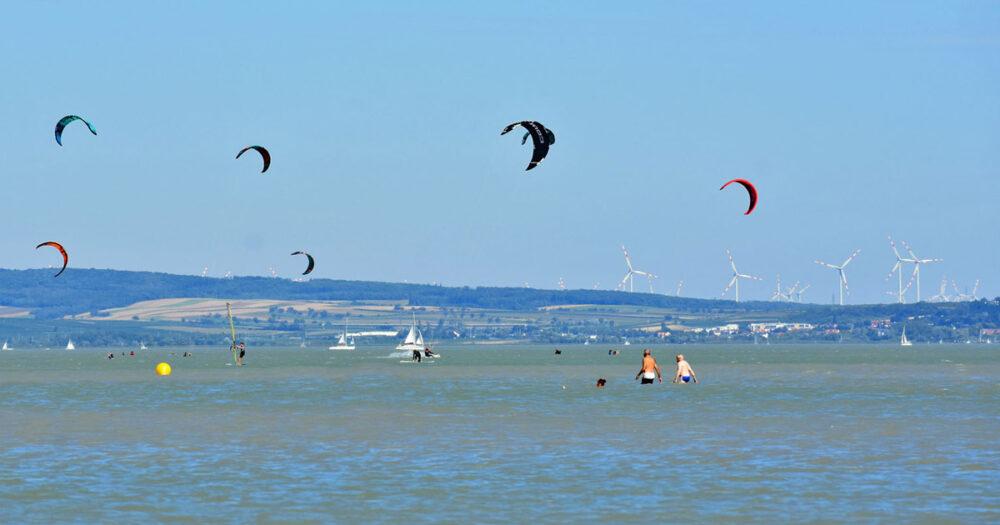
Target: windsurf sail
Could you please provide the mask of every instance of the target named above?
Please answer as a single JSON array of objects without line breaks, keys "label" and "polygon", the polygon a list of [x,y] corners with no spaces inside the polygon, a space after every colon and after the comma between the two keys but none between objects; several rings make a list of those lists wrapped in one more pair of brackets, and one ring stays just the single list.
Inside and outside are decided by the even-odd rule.
[{"label": "windsurf sail", "polygon": [[241,366],[239,359],[239,352],[236,340],[236,333],[231,308],[231,303],[226,303],[231,336],[231,345],[230,349],[233,357],[233,361],[239,366]]}]

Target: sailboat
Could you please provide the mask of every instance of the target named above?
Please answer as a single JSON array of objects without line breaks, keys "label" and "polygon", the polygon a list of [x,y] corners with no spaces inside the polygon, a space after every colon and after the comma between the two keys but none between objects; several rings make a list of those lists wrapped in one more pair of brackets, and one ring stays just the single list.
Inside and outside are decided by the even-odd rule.
[{"label": "sailboat", "polygon": [[72,351],[76,349],[76,348],[71,339],[69,339],[67,344],[65,350],[70,351]]},{"label": "sailboat", "polygon": [[397,353],[393,354],[393,357],[398,356],[403,356],[407,357],[411,356],[414,351],[418,351],[422,353],[424,359],[440,357],[436,354],[428,355],[423,354],[427,346],[421,332],[416,325],[414,315],[414,320],[406,337],[402,343],[396,347]]},{"label": "sailboat", "polygon": [[7,341],[6,340],[1,348],[0,346],[0,350],[5,351],[9,351],[13,349],[9,346]]},{"label": "sailboat", "polygon": [[905,326],[904,326],[901,337],[900,344],[902,346],[911,346],[914,344],[906,337]]},{"label": "sailboat", "polygon": [[141,351],[144,350],[148,350],[147,346],[143,343],[145,342],[140,342],[140,346],[139,350]]},{"label": "sailboat", "polygon": [[344,331],[339,338],[337,344],[334,346],[330,346],[328,350],[355,350],[355,345],[353,337],[348,341],[347,335],[347,331],[348,327],[346,317],[345,319],[345,327]]}]

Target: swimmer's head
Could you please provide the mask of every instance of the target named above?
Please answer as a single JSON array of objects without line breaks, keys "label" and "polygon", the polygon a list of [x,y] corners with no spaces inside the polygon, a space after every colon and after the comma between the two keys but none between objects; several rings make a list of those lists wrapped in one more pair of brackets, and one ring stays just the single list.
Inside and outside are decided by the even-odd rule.
[{"label": "swimmer's head", "polygon": [[651,350],[649,349],[644,349],[643,354],[644,358],[646,356],[650,356],[651,354]]},{"label": "swimmer's head", "polygon": [[679,362],[680,362],[684,360],[684,358],[683,354],[678,354],[676,357],[676,361]]},{"label": "swimmer's head", "polygon": [[606,380],[603,378],[599,378],[597,381],[597,385],[596,383],[597,388],[603,388],[606,384]]}]

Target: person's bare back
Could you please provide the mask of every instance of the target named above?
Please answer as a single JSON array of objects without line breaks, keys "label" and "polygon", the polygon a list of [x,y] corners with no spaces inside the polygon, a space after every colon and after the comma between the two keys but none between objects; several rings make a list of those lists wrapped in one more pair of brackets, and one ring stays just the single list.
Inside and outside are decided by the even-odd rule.
[{"label": "person's bare back", "polygon": [[680,382],[687,383],[692,381],[696,384],[698,381],[696,375],[689,363],[685,360],[684,356],[680,354],[676,356],[677,368],[673,382],[676,383]]}]

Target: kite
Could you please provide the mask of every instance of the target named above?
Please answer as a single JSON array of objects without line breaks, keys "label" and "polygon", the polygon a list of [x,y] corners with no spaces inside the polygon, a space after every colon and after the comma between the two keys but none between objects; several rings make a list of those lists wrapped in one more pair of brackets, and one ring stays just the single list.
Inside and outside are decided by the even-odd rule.
[{"label": "kite", "polygon": [[96,129],[94,127],[91,123],[81,117],[74,115],[69,115],[60,119],[55,126],[55,139],[58,145],[62,146],[61,140],[62,134],[66,126],[76,120],[82,121],[88,128],[93,135],[97,135]]},{"label": "kite", "polygon": [[501,135],[506,134],[518,126],[522,126],[527,130],[527,134],[522,138],[522,144],[526,143],[528,137],[531,136],[533,143],[533,153],[531,161],[527,166],[526,171],[530,170],[537,166],[547,155],[550,145],[555,142],[555,137],[553,132],[537,121],[521,121],[510,124],[502,130]]},{"label": "kite", "polygon": [[302,275],[307,275],[312,272],[314,268],[315,262],[314,258],[309,254],[305,252],[301,251],[296,251],[290,254],[293,255],[305,255],[308,260],[308,264],[306,269]]},{"label": "kite", "polygon": [[271,161],[271,157],[267,149],[261,146],[257,145],[253,145],[245,147],[241,150],[236,157],[238,160],[242,154],[251,149],[256,150],[261,156],[263,160],[263,168],[261,172],[262,173],[266,172],[268,169]]},{"label": "kite", "polygon": [[61,254],[63,258],[63,265],[59,272],[53,276],[57,277],[64,272],[68,264],[68,254],[62,245],[59,243],[51,241],[41,243],[36,246],[36,250],[44,246],[50,246],[58,250]]},{"label": "kite", "polygon": [[758,194],[756,189],[752,183],[744,179],[732,179],[723,185],[720,189],[720,191],[732,183],[737,183],[743,186],[749,194],[749,205],[745,215],[751,214],[754,210],[757,204],[758,198]]}]

